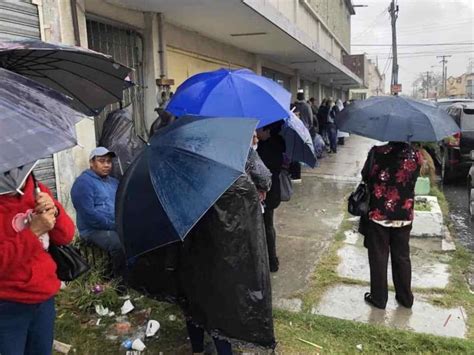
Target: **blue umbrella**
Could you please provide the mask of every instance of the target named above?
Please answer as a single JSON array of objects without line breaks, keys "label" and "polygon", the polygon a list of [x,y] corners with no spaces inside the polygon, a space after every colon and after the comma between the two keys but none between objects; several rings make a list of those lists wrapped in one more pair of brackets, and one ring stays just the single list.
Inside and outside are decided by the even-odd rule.
[{"label": "blue umbrella", "polygon": [[176,116],[193,115],[220,117],[236,117],[259,119],[258,128],[280,120],[286,120],[289,116],[289,109],[291,98],[291,94],[281,86],[272,80],[258,75],[247,69],[230,70],[224,69],[196,74],[188,79],[180,85],[165,109]]},{"label": "blue umbrella", "polygon": [[245,173],[245,166],[253,133],[257,124],[257,120],[190,117],[184,117],[154,134],[149,145],[131,165],[122,179],[117,196],[117,223],[120,236],[128,258],[132,258],[155,248],[174,242],[183,240],[187,234],[205,213],[236,180],[241,175]]},{"label": "blue umbrella", "polygon": [[317,159],[315,154],[313,142],[310,133],[301,120],[293,113],[291,113],[290,117],[283,125],[280,133],[284,138],[286,146],[286,153],[291,160],[297,162],[302,162],[313,168],[316,166]]},{"label": "blue umbrella", "polygon": [[429,103],[400,96],[378,96],[351,104],[338,114],[336,118],[338,128],[342,131],[356,134],[381,141],[422,142],[439,141],[460,131],[456,123],[445,111],[438,108]]}]

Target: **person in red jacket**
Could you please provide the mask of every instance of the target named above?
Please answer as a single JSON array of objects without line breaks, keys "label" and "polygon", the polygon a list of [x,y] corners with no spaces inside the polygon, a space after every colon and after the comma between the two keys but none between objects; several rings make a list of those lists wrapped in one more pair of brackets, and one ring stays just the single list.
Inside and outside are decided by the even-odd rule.
[{"label": "person in red jacket", "polygon": [[56,264],[47,251],[48,244],[65,245],[72,241],[75,231],[75,227],[72,221],[58,201],[53,198],[50,191],[43,185],[39,184],[41,192],[35,194],[35,182],[30,174],[21,189],[0,195],[0,354],[5,355],[32,354],[51,354],[52,350],[55,314],[54,299],[60,288],[60,281],[56,274]]}]

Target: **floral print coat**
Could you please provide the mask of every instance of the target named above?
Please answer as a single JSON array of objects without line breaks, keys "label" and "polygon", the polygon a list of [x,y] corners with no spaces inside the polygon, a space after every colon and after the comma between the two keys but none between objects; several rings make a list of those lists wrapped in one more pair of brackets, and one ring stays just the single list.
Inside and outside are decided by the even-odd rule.
[{"label": "floral print coat", "polygon": [[377,221],[409,221],[413,220],[414,210],[414,190],[417,178],[418,178],[422,161],[421,154],[409,144],[398,142],[391,142],[382,146],[376,146],[372,148],[362,171],[362,178],[368,185],[370,193],[369,212],[369,219]]}]

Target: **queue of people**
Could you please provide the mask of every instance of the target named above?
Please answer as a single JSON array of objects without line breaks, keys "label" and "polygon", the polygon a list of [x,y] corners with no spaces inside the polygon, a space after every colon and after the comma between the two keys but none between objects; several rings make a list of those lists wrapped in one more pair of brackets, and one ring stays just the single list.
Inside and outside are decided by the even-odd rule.
[{"label": "queue of people", "polygon": [[[154,295],[165,291],[169,296],[171,284],[161,285],[158,293],[154,280],[146,280],[137,287],[134,279],[143,276],[139,265],[150,267],[150,262],[167,264],[153,275],[160,280],[159,272],[170,273],[175,283],[172,288],[187,320],[186,324],[193,352],[203,352],[203,332],[222,323],[224,329],[229,319],[235,319],[235,324],[228,326],[238,332],[241,331],[246,322],[238,316],[244,305],[248,311],[265,320],[265,328],[261,335],[268,346],[274,345],[273,326],[271,321],[271,290],[269,272],[278,272],[280,265],[276,249],[277,237],[274,224],[274,213],[281,203],[280,176],[282,169],[290,169],[296,179],[302,168],[298,162],[289,162],[285,155],[285,142],[280,133],[282,121],[265,126],[255,132],[249,152],[245,177],[242,177],[215,204],[195,227],[182,247],[174,245],[162,248],[157,253],[148,253],[145,264],[138,262],[130,281],[126,261],[115,224],[115,197],[119,181],[110,175],[115,153],[104,147],[97,147],[89,154],[89,168],[76,179],[71,191],[72,201],[77,213],[77,226],[80,238],[108,252],[113,266],[114,277],[121,279],[124,285],[130,282],[135,288],[143,287]],[[55,318],[54,297],[59,290],[60,282],[56,275],[54,262],[46,251],[49,243],[63,245],[71,242],[74,234],[74,223],[44,185],[38,184],[41,191],[35,194],[35,181],[31,173],[23,183],[18,182],[19,189],[0,194],[0,216],[5,226],[0,239],[0,354],[51,354]],[[372,194],[370,213],[361,225],[361,231],[366,236],[365,243],[369,251],[372,290],[365,295],[365,301],[377,308],[384,308],[388,297],[386,274],[388,254],[391,253],[397,301],[405,307],[412,307],[411,276],[408,242],[413,217],[414,184],[419,171],[419,154],[407,143],[389,143],[387,146],[372,149],[362,172]],[[329,151],[337,153],[337,114],[344,108],[340,100],[325,99],[318,108],[314,98],[306,102],[300,93],[292,110],[300,117],[313,139],[319,134],[327,139]],[[236,238],[236,233],[229,230],[227,223],[234,215],[245,215],[245,220],[252,223],[241,226],[238,233],[250,257],[228,264],[233,257],[221,237]],[[232,354],[231,343],[225,333],[212,335],[218,354]],[[246,294],[247,291],[233,280],[261,285],[261,296],[256,300]],[[151,134],[173,122],[173,118],[154,125]],[[220,295],[227,294],[227,301],[222,304]],[[212,274],[212,286],[205,279]],[[15,176],[13,170],[8,177]],[[217,318],[215,308],[220,312]],[[209,302],[215,296],[215,302]]]}]

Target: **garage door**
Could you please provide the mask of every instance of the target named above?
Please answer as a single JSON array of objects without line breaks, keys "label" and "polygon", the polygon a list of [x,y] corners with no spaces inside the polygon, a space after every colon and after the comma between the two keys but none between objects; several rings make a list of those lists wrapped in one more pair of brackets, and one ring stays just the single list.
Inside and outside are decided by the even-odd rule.
[{"label": "garage door", "polygon": [[[0,41],[24,39],[40,39],[40,29],[38,11],[37,6],[28,1],[10,0],[0,0]],[[46,184],[56,196],[56,181],[53,156],[40,160],[35,169],[35,174],[38,180]]]}]

